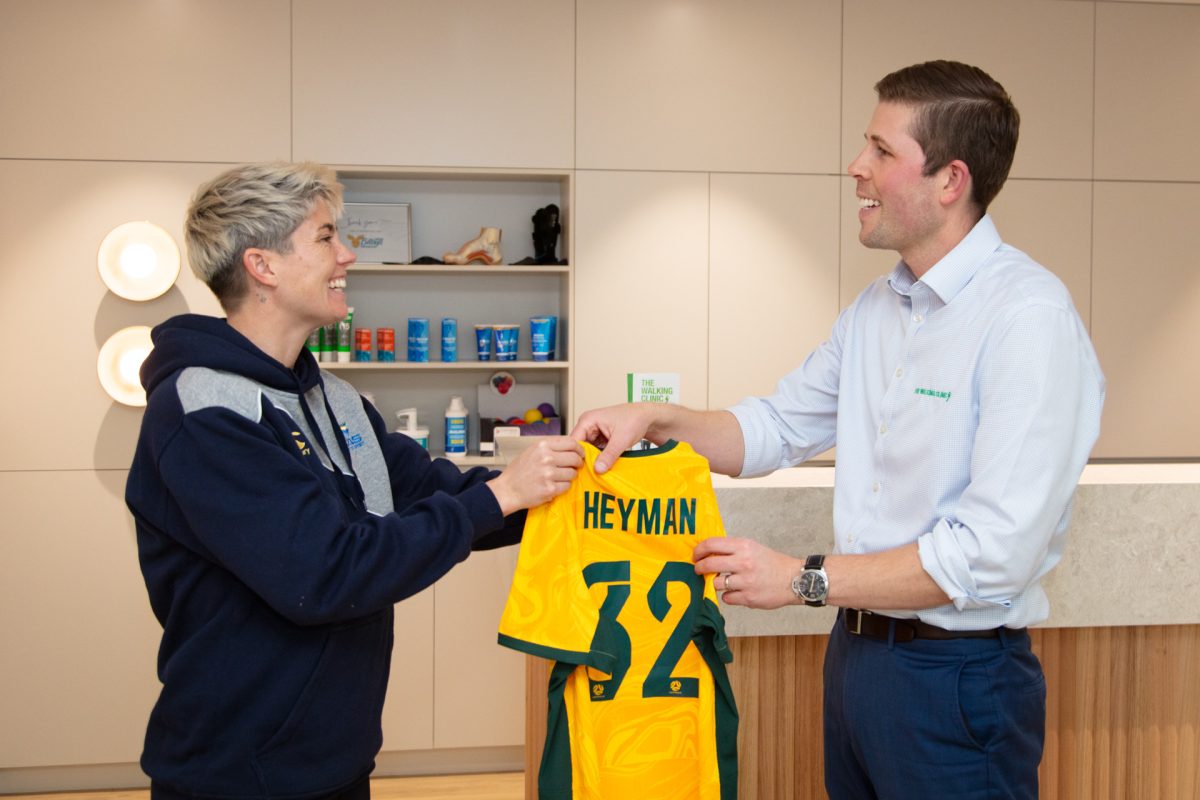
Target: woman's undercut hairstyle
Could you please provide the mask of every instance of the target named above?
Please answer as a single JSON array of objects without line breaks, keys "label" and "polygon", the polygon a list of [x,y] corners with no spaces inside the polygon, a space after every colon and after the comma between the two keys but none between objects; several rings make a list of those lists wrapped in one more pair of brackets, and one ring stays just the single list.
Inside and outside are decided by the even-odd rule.
[{"label": "woman's undercut hairstyle", "polygon": [[334,219],[340,218],[343,206],[343,188],[332,169],[312,162],[273,162],[243,166],[228,170],[198,189],[188,208],[185,225],[186,246],[191,269],[214,293],[226,312],[235,310],[250,289],[241,261],[247,248],[263,248],[284,254],[291,253],[291,236],[311,213],[318,201],[326,202]]}]

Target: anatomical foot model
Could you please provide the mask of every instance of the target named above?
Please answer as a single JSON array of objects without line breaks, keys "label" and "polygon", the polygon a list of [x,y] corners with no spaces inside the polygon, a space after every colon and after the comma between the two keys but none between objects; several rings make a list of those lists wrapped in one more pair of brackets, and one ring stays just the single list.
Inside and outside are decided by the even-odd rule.
[{"label": "anatomical foot model", "polygon": [[481,229],[479,236],[461,246],[457,252],[448,252],[443,255],[444,263],[461,265],[477,261],[489,265],[499,264],[502,259],[500,248],[501,229],[493,227],[486,227]]}]

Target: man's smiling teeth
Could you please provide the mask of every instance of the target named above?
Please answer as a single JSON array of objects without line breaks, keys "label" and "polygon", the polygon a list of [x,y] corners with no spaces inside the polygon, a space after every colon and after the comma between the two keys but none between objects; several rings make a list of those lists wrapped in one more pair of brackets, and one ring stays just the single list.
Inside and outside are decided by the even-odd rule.
[{"label": "man's smiling teeth", "polygon": [[329,280],[329,288],[334,289],[344,290],[346,287],[346,281],[344,277],[342,278],[337,278]]},{"label": "man's smiling teeth", "polygon": [[859,203],[861,208],[865,208],[878,207],[880,204],[878,200],[867,198],[863,198],[859,197]]}]

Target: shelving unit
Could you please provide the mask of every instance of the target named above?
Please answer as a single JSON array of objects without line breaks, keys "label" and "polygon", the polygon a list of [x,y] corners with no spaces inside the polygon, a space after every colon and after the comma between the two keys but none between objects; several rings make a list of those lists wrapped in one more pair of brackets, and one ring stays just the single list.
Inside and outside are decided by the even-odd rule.
[{"label": "shelving unit", "polygon": [[564,361],[512,361],[506,362],[470,360],[468,361],[446,362],[439,361],[421,362],[398,361],[394,362],[360,362],[338,363],[325,362],[321,364],[322,368],[335,372],[368,370],[375,371],[398,371],[402,372],[425,371],[440,371],[444,370],[477,372],[484,371],[540,370],[566,370],[570,365]]},{"label": "shelving unit", "polygon": [[368,263],[357,263],[351,268],[354,273],[415,274],[445,275],[464,274],[567,274],[571,269],[569,265],[497,265],[487,266],[471,264],[465,265],[403,265]]},{"label": "shelving unit", "polygon": [[[397,362],[322,363],[371,396],[386,421],[394,424],[397,409],[416,407],[420,426],[429,428],[430,451],[437,455],[444,437],[444,411],[452,395],[462,396],[471,414],[467,458],[456,462],[466,466],[496,464],[493,456],[479,456],[478,390],[497,371],[509,372],[520,383],[552,386],[554,397],[546,399],[555,406],[566,430],[569,425],[573,386],[570,328],[573,305],[573,259],[570,219],[572,193],[571,172],[547,170],[442,170],[423,168],[338,166],[347,202],[408,203],[411,207],[412,253],[414,260],[426,255],[439,258],[477,236],[482,227],[498,227],[502,230],[501,250],[505,263],[496,265],[406,264],[355,263],[347,277],[347,301],[355,309],[354,328],[394,328]],[[568,264],[522,265],[511,263],[534,255],[532,215],[551,202],[559,207],[561,231],[556,254]],[[475,324],[519,324],[521,330],[517,362],[477,361],[474,334]],[[532,361],[528,318],[550,314],[558,317],[556,361]],[[430,362],[405,361],[408,317],[427,317],[430,329]],[[438,341],[442,316],[458,320],[458,362],[441,362]]]}]

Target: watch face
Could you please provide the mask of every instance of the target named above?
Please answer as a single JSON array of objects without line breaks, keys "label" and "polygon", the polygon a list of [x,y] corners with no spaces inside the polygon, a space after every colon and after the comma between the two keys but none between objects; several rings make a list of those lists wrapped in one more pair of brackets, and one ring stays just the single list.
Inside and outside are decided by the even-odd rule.
[{"label": "watch face", "polygon": [[806,599],[816,600],[823,599],[827,590],[827,582],[825,576],[817,571],[806,571],[801,574],[799,581],[799,587],[801,596]]}]

